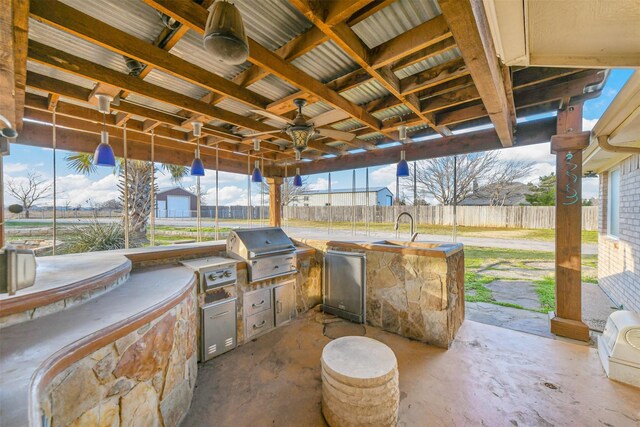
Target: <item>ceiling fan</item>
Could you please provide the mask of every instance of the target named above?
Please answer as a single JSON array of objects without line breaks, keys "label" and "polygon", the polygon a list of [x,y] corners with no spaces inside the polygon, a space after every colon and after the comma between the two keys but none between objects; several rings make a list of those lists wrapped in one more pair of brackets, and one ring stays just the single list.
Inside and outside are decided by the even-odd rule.
[{"label": "ceiling fan", "polygon": [[298,107],[298,112],[296,116],[293,120],[288,120],[266,111],[260,110],[253,110],[251,111],[269,118],[287,124],[282,129],[245,135],[248,139],[261,135],[283,132],[287,133],[291,138],[293,142],[293,147],[298,154],[306,149],[309,139],[314,138],[320,135],[343,141],[351,141],[355,139],[356,135],[351,133],[328,128],[320,128],[320,126],[348,118],[350,116],[341,110],[332,110],[321,114],[311,119],[307,120],[302,113],[302,109],[307,103],[306,99],[297,98],[292,101]]}]

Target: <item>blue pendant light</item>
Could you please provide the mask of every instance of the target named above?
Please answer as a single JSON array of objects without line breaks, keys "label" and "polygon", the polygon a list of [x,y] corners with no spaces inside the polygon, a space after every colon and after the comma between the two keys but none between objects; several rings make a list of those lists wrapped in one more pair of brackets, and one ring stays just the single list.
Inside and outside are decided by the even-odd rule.
[{"label": "blue pendant light", "polygon": [[114,153],[111,147],[108,142],[108,133],[105,131],[101,131],[101,143],[97,147],[94,153],[93,163],[97,166],[104,166],[115,167],[115,158]]},{"label": "blue pendant light", "polygon": [[200,158],[200,153],[199,144],[201,133],[202,122],[196,121],[192,123],[193,129],[193,133],[197,138],[197,147],[195,152],[195,156],[191,166],[190,173],[191,176],[204,176],[205,174],[204,166],[202,161]]},{"label": "blue pendant light", "polygon": [[263,179],[260,169],[260,162],[261,161],[257,160],[255,162],[255,166],[253,172],[252,171],[251,181],[255,183],[261,183]]},{"label": "blue pendant light", "polygon": [[301,179],[299,168],[296,168],[296,174],[293,180],[293,185],[297,187],[302,187],[303,183],[302,182],[302,177]]},{"label": "blue pendant light", "polygon": [[405,152],[403,149],[401,152],[401,159],[398,163],[397,165],[396,176],[399,177],[406,177],[410,176],[409,166],[407,161],[405,159]]},{"label": "blue pendant light", "polygon": [[97,166],[102,166],[115,167],[116,164],[113,150],[109,143],[108,134],[106,127],[106,114],[110,112],[110,104],[112,97],[106,94],[95,94],[99,102],[99,110],[103,115],[103,129],[101,132],[101,142],[97,147],[94,153],[93,164]]},{"label": "blue pendant light", "polygon": [[[396,176],[399,177],[406,177],[410,176],[409,166],[405,158],[405,150],[401,150],[401,158],[397,165]],[[406,131],[407,129],[405,125],[402,125],[398,127],[399,134],[399,138],[400,142],[404,144],[406,137]]]}]

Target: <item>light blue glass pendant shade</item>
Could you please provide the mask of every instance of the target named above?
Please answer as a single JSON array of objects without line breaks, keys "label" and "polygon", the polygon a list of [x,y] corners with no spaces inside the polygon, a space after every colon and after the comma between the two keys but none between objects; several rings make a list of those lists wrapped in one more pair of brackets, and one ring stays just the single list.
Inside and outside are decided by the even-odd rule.
[{"label": "light blue glass pendant shade", "polygon": [[401,159],[398,163],[397,165],[396,176],[399,177],[406,177],[410,176],[409,166],[406,160],[405,159],[405,152],[403,149],[401,152]]},{"label": "light blue glass pendant shade", "polygon": [[251,181],[255,183],[259,183],[262,182],[263,178],[261,172],[259,168],[259,160],[255,160],[255,166],[253,172],[252,171]]},{"label": "light blue glass pendant shade", "polygon": [[93,161],[94,165],[99,166],[104,166],[115,167],[115,158],[114,153],[112,148],[108,142],[108,133],[105,131],[101,131],[101,143],[97,147],[95,151]]},{"label": "light blue glass pendant shade", "polygon": [[293,185],[297,187],[301,187],[302,185],[302,179],[299,173],[299,168],[296,168],[296,174],[293,180]]},{"label": "light blue glass pendant shade", "polygon": [[198,157],[197,157],[193,160],[190,171],[191,176],[203,176],[205,175],[204,166],[202,160]]}]

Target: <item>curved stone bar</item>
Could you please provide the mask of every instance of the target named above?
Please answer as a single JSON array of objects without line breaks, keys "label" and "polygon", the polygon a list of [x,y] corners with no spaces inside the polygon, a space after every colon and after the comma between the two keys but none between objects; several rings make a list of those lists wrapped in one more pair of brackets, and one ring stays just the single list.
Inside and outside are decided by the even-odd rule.
[{"label": "curved stone bar", "polygon": [[126,280],[131,269],[132,264],[129,259],[121,255],[105,254],[101,256],[79,254],[40,258],[37,259],[37,273],[35,282],[33,286],[19,291],[14,295],[0,294],[0,327],[4,327],[19,323],[69,308],[97,296],[122,283]]},{"label": "curved stone bar", "polygon": [[[46,306],[54,299],[65,301],[70,295],[83,296],[109,276],[112,281],[119,273],[123,283],[100,295],[41,317],[2,328],[0,334],[0,426],[41,426],[45,420],[50,425],[90,425],[99,417],[103,420],[112,413],[122,417],[144,414],[149,423],[169,426],[177,424],[188,408],[197,373],[196,342],[196,294],[195,277],[191,270],[175,264],[136,269],[130,273],[131,261],[123,254],[96,253],[37,260],[40,266],[47,263],[57,266],[49,271],[39,270],[39,279],[47,283],[47,274],[51,279],[49,287],[29,288],[30,296]],[[88,269],[73,269],[77,262],[89,266],[93,263],[99,267],[91,276]],[[66,274],[67,280],[53,280]]]}]

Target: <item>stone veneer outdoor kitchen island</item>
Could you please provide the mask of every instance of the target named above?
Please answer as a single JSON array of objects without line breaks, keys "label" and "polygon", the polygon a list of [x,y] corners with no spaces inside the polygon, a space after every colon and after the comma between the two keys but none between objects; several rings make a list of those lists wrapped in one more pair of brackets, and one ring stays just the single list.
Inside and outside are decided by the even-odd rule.
[{"label": "stone veneer outdoor kitchen island", "polygon": [[457,243],[384,241],[370,243],[360,242],[326,241],[301,239],[301,242],[315,248],[322,253],[331,250],[359,252],[366,254],[366,319],[368,324],[402,336],[445,348],[450,346],[464,319],[464,256],[463,245]]}]

